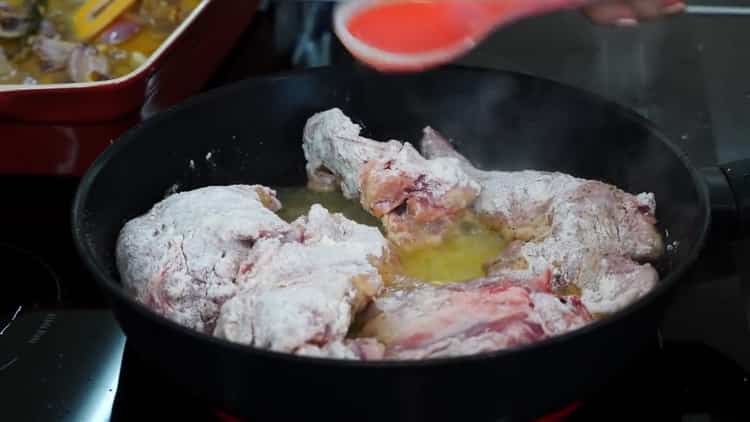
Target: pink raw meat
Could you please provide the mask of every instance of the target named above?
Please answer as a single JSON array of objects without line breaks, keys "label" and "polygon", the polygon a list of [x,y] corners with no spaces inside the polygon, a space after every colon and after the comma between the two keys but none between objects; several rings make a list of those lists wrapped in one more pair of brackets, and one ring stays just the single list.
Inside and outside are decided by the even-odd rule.
[{"label": "pink raw meat", "polygon": [[[520,283],[495,277],[461,283],[438,286],[416,282],[402,286],[391,287],[374,301],[364,316],[365,322],[360,335],[376,338],[386,346],[386,359],[418,359],[466,355],[515,347],[569,331],[584,325],[592,320],[591,316],[576,296],[555,296],[548,291],[532,289]],[[535,287],[549,286],[549,275],[536,281]]]}]

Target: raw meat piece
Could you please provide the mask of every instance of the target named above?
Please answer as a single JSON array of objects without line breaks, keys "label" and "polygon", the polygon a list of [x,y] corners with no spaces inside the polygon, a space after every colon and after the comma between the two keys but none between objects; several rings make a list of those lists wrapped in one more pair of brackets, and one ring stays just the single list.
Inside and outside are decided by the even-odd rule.
[{"label": "raw meat piece", "polygon": [[509,231],[515,241],[493,262],[487,266],[490,274],[516,278],[533,278],[547,270],[552,270],[557,287],[573,283],[581,289],[583,302],[590,311],[596,313],[610,313],[620,309],[651,290],[658,280],[658,274],[650,264],[640,264],[636,262],[656,259],[661,255],[663,246],[661,237],[655,226],[655,198],[650,192],[632,195],[606,183],[582,179],[561,173],[526,170],[517,172],[487,171],[476,169],[449,144],[439,133],[428,127],[424,131],[421,148],[426,157],[452,157],[457,159],[465,171],[480,182],[482,190],[474,205],[478,214],[491,224]]},{"label": "raw meat piece", "polygon": [[381,290],[383,281],[377,269],[388,257],[388,243],[377,228],[357,224],[338,214],[331,214],[319,205],[312,205],[309,214],[292,223],[293,230],[299,234],[300,241],[286,241],[282,238],[265,238],[257,243],[248,257],[247,265],[242,264],[238,278],[241,291],[223,306],[214,332],[216,336],[266,349],[300,354],[346,358],[377,358],[383,351],[375,342],[362,340],[350,341],[345,339],[355,313],[368,304],[371,298]]},{"label": "raw meat piece", "polygon": [[[410,285],[387,288],[385,293],[374,301],[364,316],[365,323],[360,334],[377,338],[386,346],[385,359],[418,359],[466,355],[504,349],[530,343],[547,337],[564,333],[589,323],[593,319],[577,297],[557,297],[544,290],[533,290],[516,282],[496,277],[465,282],[438,286],[416,282]],[[545,280],[537,280],[536,287],[548,285],[549,277],[548,273]]]},{"label": "raw meat piece", "polygon": [[383,346],[373,339],[346,339],[353,315],[368,304],[373,296],[381,291],[383,281],[377,269],[391,259],[387,241],[377,228],[360,225],[339,214],[332,214],[319,205],[312,206],[308,214],[290,224],[282,220],[273,212],[281,207],[272,190],[261,186],[234,185],[208,187],[172,195],[157,204],[147,213],[128,222],[121,231],[117,244],[116,259],[123,283],[140,301],[162,315],[182,325],[236,342],[273,350],[307,355],[357,359],[377,359],[383,355]]},{"label": "raw meat piece", "polygon": [[308,186],[320,190],[330,190],[339,187],[347,198],[359,197],[361,204],[367,211],[381,220],[390,240],[403,247],[439,241],[446,230],[475,199],[481,190],[479,184],[467,176],[454,158],[441,158],[426,160],[409,144],[392,140],[382,143],[359,136],[361,128],[350,120],[340,109],[334,108],[314,115],[307,122],[304,132],[303,149],[307,160]]},{"label": "raw meat piece", "polygon": [[402,148],[402,144],[396,141],[378,142],[359,136],[362,127],[352,122],[338,107],[315,114],[309,118],[304,128],[303,141],[303,151],[307,161],[306,168],[308,176],[308,185],[311,189],[320,190],[334,190],[339,187],[346,198],[354,199],[359,197],[359,172],[364,164],[379,157],[396,153]]},{"label": "raw meat piece", "polygon": [[119,235],[116,250],[116,263],[124,285],[141,301],[162,315],[179,323],[202,332],[210,332],[213,328],[220,306],[236,292],[235,280],[241,261],[245,260],[252,244],[262,238],[280,236],[289,231],[289,225],[272,212],[281,206],[272,190],[259,186],[233,186],[209,187],[172,195],[155,205],[149,212],[126,223]]}]

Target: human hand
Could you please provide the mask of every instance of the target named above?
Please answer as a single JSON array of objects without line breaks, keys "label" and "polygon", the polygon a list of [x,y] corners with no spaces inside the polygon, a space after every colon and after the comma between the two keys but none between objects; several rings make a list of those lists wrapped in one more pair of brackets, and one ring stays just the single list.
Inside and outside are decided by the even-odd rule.
[{"label": "human hand", "polygon": [[680,0],[609,0],[586,6],[583,10],[584,14],[595,23],[604,24],[612,24],[620,26],[633,26],[637,25],[639,21],[655,19],[661,17],[680,13],[685,10],[685,4]]}]

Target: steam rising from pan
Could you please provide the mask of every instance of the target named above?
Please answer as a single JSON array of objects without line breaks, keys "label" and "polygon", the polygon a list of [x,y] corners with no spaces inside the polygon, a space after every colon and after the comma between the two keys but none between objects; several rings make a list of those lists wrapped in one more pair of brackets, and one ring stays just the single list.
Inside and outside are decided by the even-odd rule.
[{"label": "steam rising from pan", "polygon": [[662,23],[650,23],[635,29],[627,29],[592,27],[592,32],[596,45],[592,73],[593,89],[607,97],[619,99],[626,105],[635,109],[646,117],[653,111],[654,104],[650,96],[658,82],[665,43],[665,28]]}]

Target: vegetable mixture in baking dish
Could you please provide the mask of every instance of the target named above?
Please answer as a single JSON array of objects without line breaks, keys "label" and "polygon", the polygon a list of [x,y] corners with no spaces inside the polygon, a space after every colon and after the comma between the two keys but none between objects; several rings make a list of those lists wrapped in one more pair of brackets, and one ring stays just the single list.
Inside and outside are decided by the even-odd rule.
[{"label": "vegetable mixture in baking dish", "polygon": [[436,130],[426,127],[418,149],[401,141],[379,142],[360,136],[361,128],[336,108],[314,114],[305,125],[302,142],[308,178],[307,187],[276,188],[258,185],[209,186],[168,196],[145,214],[126,222],[117,241],[116,262],[124,286],[142,303],[171,320],[200,332],[258,348],[309,356],[367,360],[390,359],[422,359],[467,355],[517,347],[574,330],[601,316],[616,312],[648,293],[660,278],[651,263],[663,254],[663,241],[656,227],[654,194],[631,194],[605,183],[560,173],[529,170],[513,172],[478,170]]},{"label": "vegetable mixture in baking dish", "polygon": [[124,76],[137,69],[169,36],[203,0],[0,0],[0,84],[54,84],[76,82],[95,82]]}]

